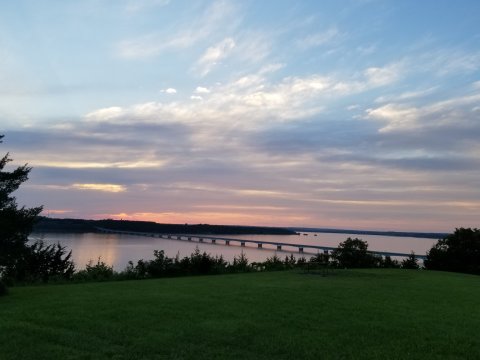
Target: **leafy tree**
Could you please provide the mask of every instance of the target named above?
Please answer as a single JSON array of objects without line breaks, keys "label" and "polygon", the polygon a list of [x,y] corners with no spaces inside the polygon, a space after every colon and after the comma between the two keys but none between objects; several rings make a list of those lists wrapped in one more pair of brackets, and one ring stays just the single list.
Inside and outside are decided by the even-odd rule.
[{"label": "leafy tree", "polygon": [[480,230],[475,228],[457,228],[454,233],[449,235],[444,238],[439,240],[431,249],[428,253],[424,263],[425,269],[447,271],[467,273],[480,275]]},{"label": "leafy tree", "polygon": [[339,244],[338,248],[333,251],[331,256],[333,260],[339,267],[352,268],[363,268],[378,267],[382,259],[368,252],[368,244],[367,242],[357,238],[353,239],[348,237],[347,240]]},{"label": "leafy tree", "polygon": [[[31,168],[26,165],[20,166],[10,172],[4,170],[5,167],[11,160],[8,153],[0,160],[0,276],[6,269],[15,267],[22,258],[27,248],[28,235],[31,233],[34,223],[38,215],[41,211],[42,207],[27,208],[23,207],[18,207],[16,200],[11,194],[18,189],[21,184],[27,180]],[[0,135],[0,144],[3,137],[4,135]]]}]

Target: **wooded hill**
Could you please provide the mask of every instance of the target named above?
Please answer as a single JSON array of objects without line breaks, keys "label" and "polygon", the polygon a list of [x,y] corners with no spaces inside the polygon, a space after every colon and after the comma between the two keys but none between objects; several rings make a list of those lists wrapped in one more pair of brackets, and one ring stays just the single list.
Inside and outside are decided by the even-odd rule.
[{"label": "wooded hill", "polygon": [[75,232],[79,233],[96,232],[98,228],[105,228],[113,230],[140,232],[183,234],[209,234],[236,235],[247,234],[251,235],[255,234],[262,235],[292,235],[296,232],[285,228],[229,225],[189,224],[163,224],[154,222],[142,221],[114,220],[110,219],[104,220],[64,219],[57,219],[44,217],[40,217],[34,228],[34,232]]}]

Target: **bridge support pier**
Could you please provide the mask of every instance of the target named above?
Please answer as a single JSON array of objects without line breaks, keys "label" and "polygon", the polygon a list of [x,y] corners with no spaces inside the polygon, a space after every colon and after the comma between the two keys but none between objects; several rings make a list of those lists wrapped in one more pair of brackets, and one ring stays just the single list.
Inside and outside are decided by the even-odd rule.
[{"label": "bridge support pier", "polygon": [[216,240],[215,239],[211,239],[211,243],[214,244],[216,243]]},{"label": "bridge support pier", "polygon": [[277,250],[280,251],[282,250],[282,246],[281,245],[277,245]]},{"label": "bridge support pier", "polygon": [[299,247],[298,249],[299,253],[303,253],[304,249],[303,247]]},{"label": "bridge support pier", "polygon": [[258,248],[262,248],[263,245],[260,243],[257,244]]},{"label": "bridge support pier", "polygon": [[245,246],[245,242],[241,242],[240,244],[243,248]]},{"label": "bridge support pier", "polygon": [[225,245],[230,245],[230,241],[229,240],[225,240]]}]

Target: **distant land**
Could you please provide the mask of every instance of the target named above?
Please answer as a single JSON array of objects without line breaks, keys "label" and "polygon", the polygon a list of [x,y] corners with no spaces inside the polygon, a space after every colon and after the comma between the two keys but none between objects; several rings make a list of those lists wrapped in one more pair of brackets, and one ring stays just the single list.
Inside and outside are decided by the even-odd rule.
[{"label": "distant land", "polygon": [[137,232],[147,232],[179,234],[205,234],[216,235],[218,234],[227,235],[294,235],[295,231],[287,228],[271,227],[246,226],[226,225],[192,224],[166,224],[144,221],[110,220],[59,219],[54,218],[41,217],[34,227],[34,232],[70,232],[81,233],[96,232],[98,228],[105,228],[113,230]]},{"label": "distant land", "polygon": [[34,232],[70,232],[79,233],[96,232],[98,228],[105,228],[113,230],[140,232],[149,232],[179,234],[241,235],[293,235],[300,232],[335,233],[358,235],[371,235],[405,237],[428,238],[440,239],[445,237],[448,233],[422,232],[377,231],[363,230],[320,228],[298,227],[273,227],[226,225],[194,224],[167,224],[145,221],[113,220],[112,219],[100,220],[72,219],[61,219],[44,217],[40,217],[34,228]]},{"label": "distant land", "polygon": [[427,238],[441,239],[448,235],[448,233],[424,232],[410,232],[388,231],[380,231],[362,230],[342,229],[320,228],[304,228],[296,227],[294,228],[290,227],[287,229],[297,232],[306,232],[329,233],[339,233],[357,235],[376,235],[383,236],[404,237]]}]

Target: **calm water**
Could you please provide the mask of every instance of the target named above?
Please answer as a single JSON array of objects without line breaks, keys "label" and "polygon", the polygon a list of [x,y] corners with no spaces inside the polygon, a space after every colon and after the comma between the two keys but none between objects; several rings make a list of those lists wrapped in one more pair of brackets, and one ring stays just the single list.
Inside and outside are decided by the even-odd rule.
[{"label": "calm water", "polygon": [[[218,256],[222,255],[227,261],[232,261],[234,257],[240,255],[243,250],[250,262],[257,261],[262,261],[275,254],[281,257],[289,256],[292,251],[276,251],[272,248],[257,249],[251,244],[244,247],[237,245],[230,245],[190,242],[185,241],[116,234],[108,234],[88,233],[84,234],[66,233],[36,233],[31,236],[31,240],[42,239],[47,243],[59,243],[71,250],[77,268],[82,268],[91,260],[95,261],[100,257],[102,261],[113,266],[115,270],[123,270],[130,259],[135,263],[141,259],[153,259],[153,250],[164,250],[168,256],[173,257],[178,254],[182,257],[187,256],[194,252],[197,246],[200,250]],[[350,237],[357,237],[368,242],[370,250],[408,253],[413,250],[416,254],[424,254],[436,243],[435,239],[365,235],[338,234],[316,233],[307,233],[307,236],[289,235],[285,236],[271,235],[228,235],[224,237],[233,238],[269,241],[296,244],[306,244],[336,247],[341,242]],[[305,258],[311,256],[316,253],[311,249],[312,253],[304,253]],[[296,258],[301,257],[299,253],[293,253]],[[215,237],[222,237],[220,234]]]}]

